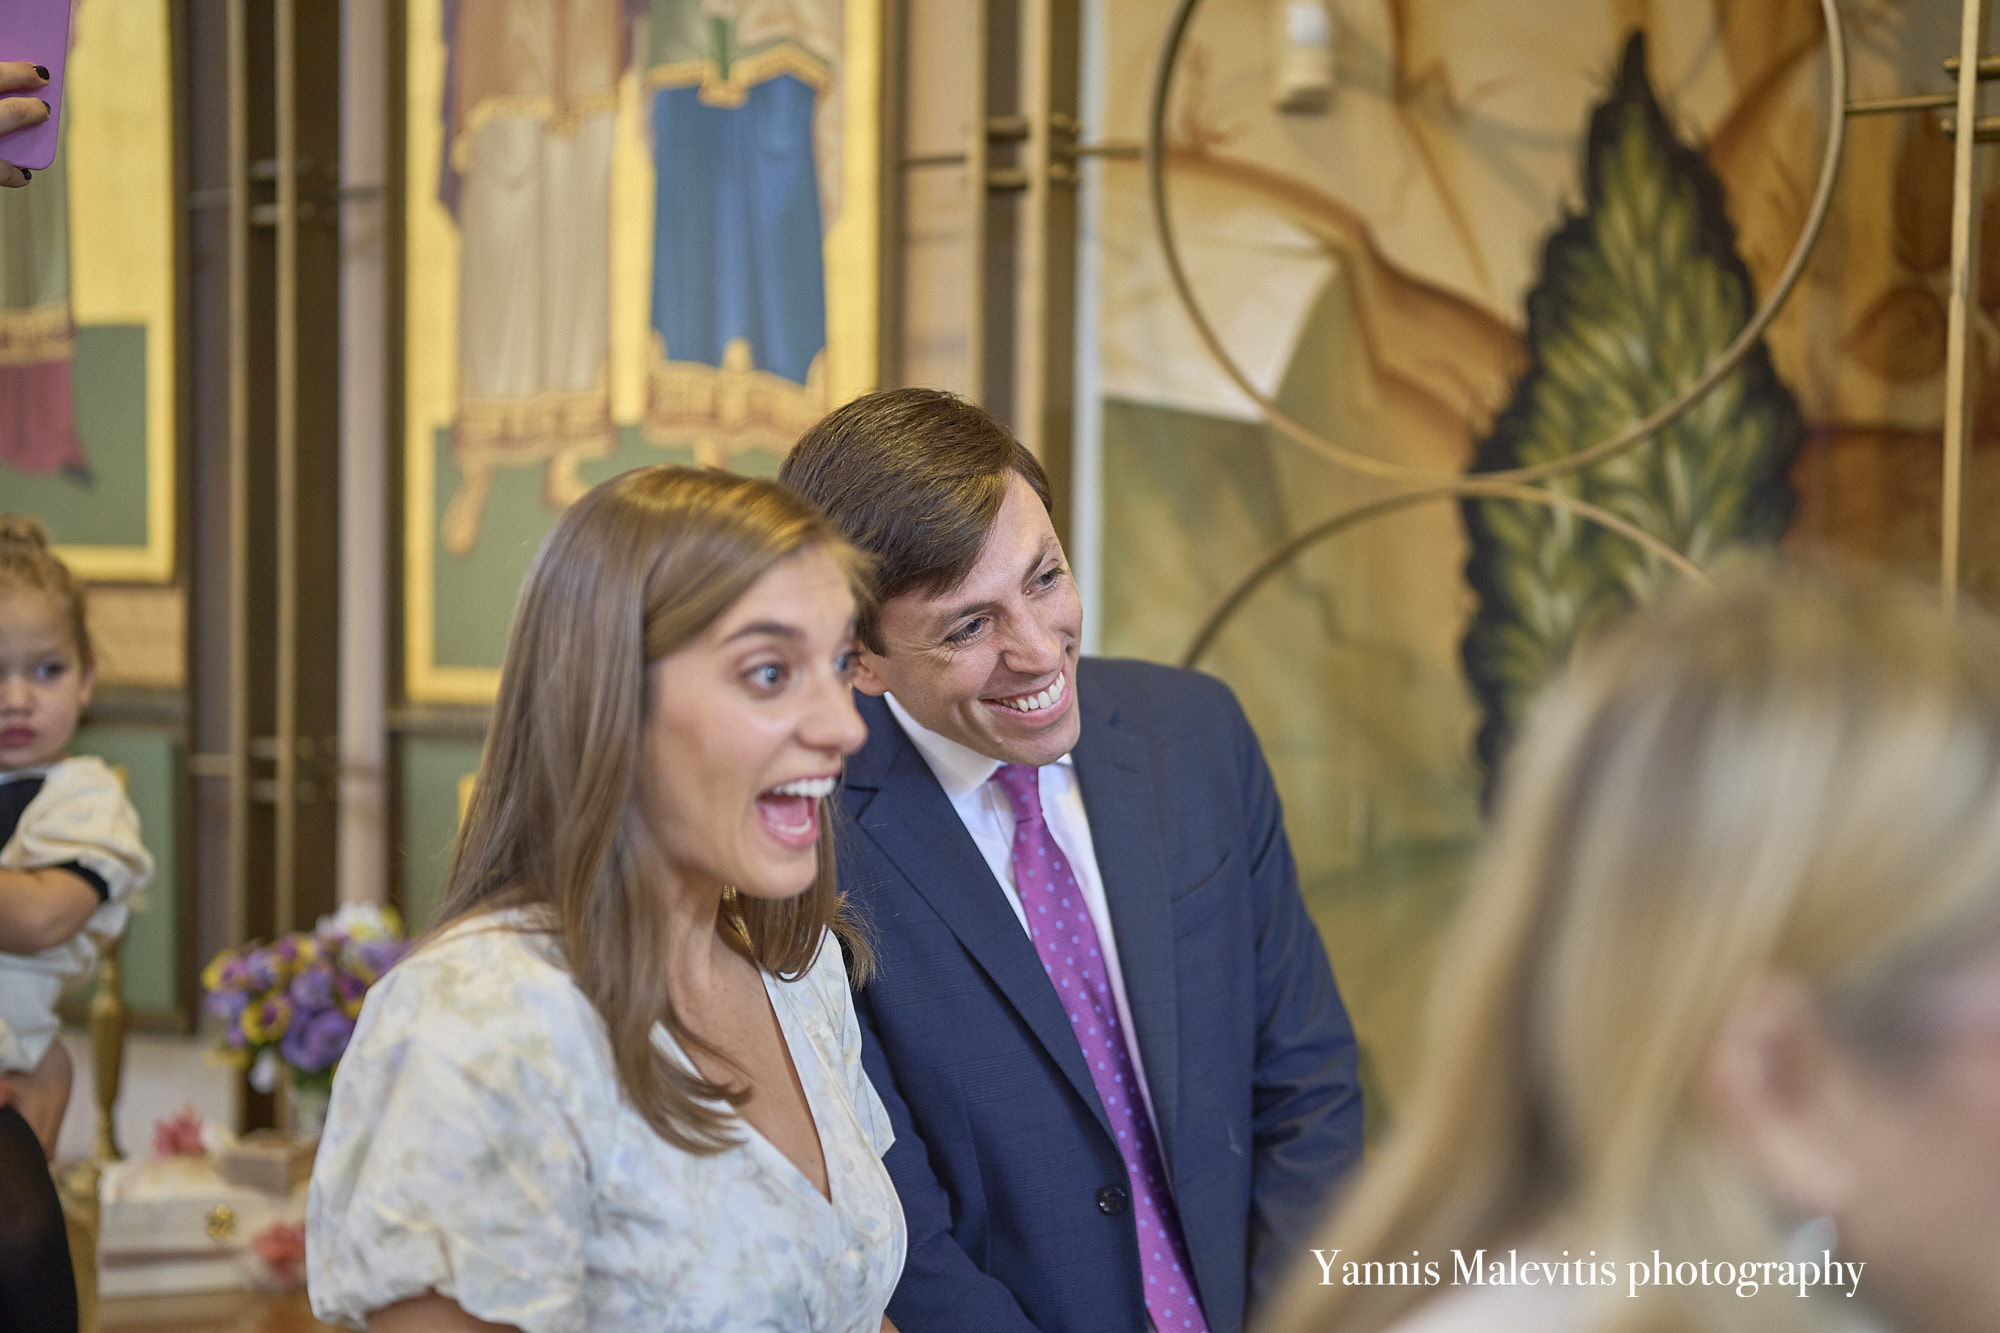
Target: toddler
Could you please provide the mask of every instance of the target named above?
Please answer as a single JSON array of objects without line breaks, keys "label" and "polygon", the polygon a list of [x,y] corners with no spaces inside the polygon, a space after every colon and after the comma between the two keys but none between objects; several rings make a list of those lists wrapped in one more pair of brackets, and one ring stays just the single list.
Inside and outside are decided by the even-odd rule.
[{"label": "toddler", "polygon": [[116,775],[98,759],[65,755],[94,683],[94,660],[86,626],[81,585],[52,552],[41,524],[20,516],[0,515],[0,1327],[75,1328],[76,1301],[60,1207],[47,1167],[69,1092],[70,1066],[58,1042],[55,1004],[63,991],[92,973],[100,946],[123,930],[129,900],[150,878],[153,862],[141,843],[138,819]]}]

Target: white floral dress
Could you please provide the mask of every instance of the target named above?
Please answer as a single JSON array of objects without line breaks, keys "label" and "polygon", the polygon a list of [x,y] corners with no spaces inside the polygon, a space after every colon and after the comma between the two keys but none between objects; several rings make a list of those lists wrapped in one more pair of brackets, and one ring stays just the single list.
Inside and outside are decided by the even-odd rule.
[{"label": "white floral dress", "polygon": [[[826,939],[812,968],[796,982],[764,981],[822,1141],[832,1203],[751,1126],[738,1124],[739,1145],[716,1155],[694,1156],[661,1140],[620,1094],[603,1025],[546,936],[519,929],[525,919],[511,913],[461,924],[422,947],[372,988],[335,1083],[308,1201],[308,1290],[317,1317],[359,1329],[370,1311],[433,1290],[473,1315],[536,1333],[579,1333],[583,1330],[750,1330],[876,1333],[902,1267],[907,1236],[899,1201],[880,1157],[893,1140],[886,1112],[861,1068],[859,1035],[839,949]],[[673,1059],[685,1060],[662,1028],[654,1039]]]}]

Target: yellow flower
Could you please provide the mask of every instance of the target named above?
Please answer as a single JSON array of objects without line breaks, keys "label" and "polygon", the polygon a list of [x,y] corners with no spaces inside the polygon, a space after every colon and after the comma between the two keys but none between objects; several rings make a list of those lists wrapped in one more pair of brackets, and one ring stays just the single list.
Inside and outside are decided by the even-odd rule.
[{"label": "yellow flower", "polygon": [[276,993],[246,1008],[239,1023],[244,1034],[252,1043],[263,1043],[275,1041],[282,1037],[288,1027],[293,1007],[291,1001],[281,993]]},{"label": "yellow flower", "polygon": [[268,951],[273,969],[281,985],[287,984],[302,972],[319,956],[320,948],[312,935],[293,934],[283,937],[271,946]]}]

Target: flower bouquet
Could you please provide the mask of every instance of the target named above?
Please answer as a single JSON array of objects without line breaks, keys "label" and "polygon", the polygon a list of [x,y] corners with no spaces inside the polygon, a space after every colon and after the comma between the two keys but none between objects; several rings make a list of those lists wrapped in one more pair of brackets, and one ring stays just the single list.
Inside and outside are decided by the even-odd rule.
[{"label": "flower bouquet", "polygon": [[248,1073],[252,1086],[264,1094],[276,1090],[281,1069],[289,1071],[300,1134],[316,1136],[336,1065],[347,1047],[367,989],[410,949],[393,909],[351,905],[319,921],[312,932],[294,932],[268,944],[256,941],[219,953],[202,972],[206,1011],[224,1023],[218,1058]]}]

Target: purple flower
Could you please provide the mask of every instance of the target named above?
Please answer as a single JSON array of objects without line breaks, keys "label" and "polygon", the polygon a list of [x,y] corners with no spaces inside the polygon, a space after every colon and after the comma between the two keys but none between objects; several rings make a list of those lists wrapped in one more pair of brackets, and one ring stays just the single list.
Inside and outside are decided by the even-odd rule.
[{"label": "purple flower", "polygon": [[289,993],[294,1004],[300,1012],[313,1012],[333,1007],[335,1003],[334,979],[330,969],[323,964],[315,964],[299,974],[290,984]]},{"label": "purple flower", "polygon": [[291,1026],[280,1043],[280,1055],[288,1065],[304,1073],[319,1073],[331,1068],[343,1054],[355,1025],[343,1012],[335,1008],[324,1010]]},{"label": "purple flower", "polygon": [[362,942],[355,946],[358,968],[366,979],[372,982],[384,973],[407,952],[409,945],[407,940],[390,937],[382,937]]},{"label": "purple flower", "polygon": [[250,996],[243,990],[215,990],[205,998],[204,1007],[208,1013],[229,1023],[235,1023],[250,1002]]},{"label": "purple flower", "polygon": [[258,949],[251,952],[245,961],[246,978],[251,989],[259,991],[267,990],[276,985],[279,979],[278,971],[270,952],[264,949]]}]

